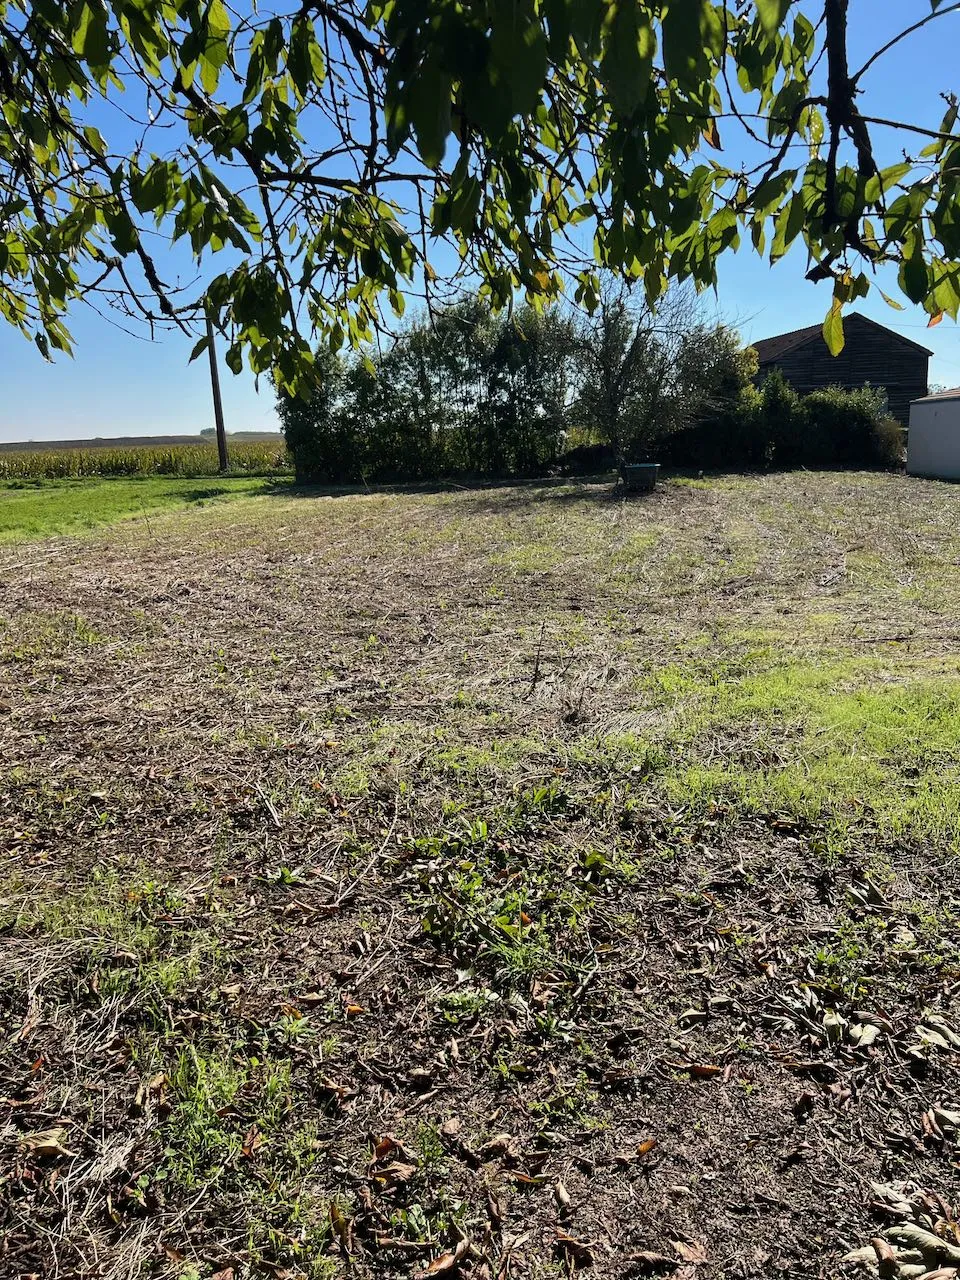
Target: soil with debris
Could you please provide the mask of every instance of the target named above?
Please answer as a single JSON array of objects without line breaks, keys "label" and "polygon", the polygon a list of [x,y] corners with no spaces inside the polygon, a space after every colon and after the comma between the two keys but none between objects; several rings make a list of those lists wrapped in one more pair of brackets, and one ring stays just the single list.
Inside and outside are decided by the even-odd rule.
[{"label": "soil with debris", "polygon": [[[678,791],[677,761],[742,758],[745,771],[769,771],[750,722],[686,733],[682,699],[651,694],[656,674],[695,667],[730,682],[764,625],[791,662],[890,652],[891,680],[902,654],[958,681],[955,627],[958,494],[896,478],[847,476],[675,485],[630,504],[593,485],[438,495],[253,500],[13,550],[0,607],[0,844],[4,857],[0,946],[0,1275],[26,1277],[448,1276],[476,1280],[554,1275],[720,1278],[960,1275],[960,867],[956,834],[885,826],[870,796],[841,818],[724,799],[699,804]],[[870,578],[849,569],[850,524],[876,529]],[[925,571],[942,585],[920,601],[916,584]],[[782,723],[763,750],[792,734]]]}]

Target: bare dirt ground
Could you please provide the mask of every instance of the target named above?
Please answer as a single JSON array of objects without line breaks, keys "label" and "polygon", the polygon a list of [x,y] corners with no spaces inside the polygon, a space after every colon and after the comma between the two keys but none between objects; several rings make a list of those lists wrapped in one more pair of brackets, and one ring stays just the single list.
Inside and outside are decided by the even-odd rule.
[{"label": "bare dirt ground", "polygon": [[960,1184],[960,490],[891,476],[787,476],[679,484],[628,504],[593,484],[413,495],[260,498],[122,525],[97,536],[5,547],[0,605],[0,1275],[56,1277],[524,1277],[559,1276],[788,1277],[957,1275]]}]

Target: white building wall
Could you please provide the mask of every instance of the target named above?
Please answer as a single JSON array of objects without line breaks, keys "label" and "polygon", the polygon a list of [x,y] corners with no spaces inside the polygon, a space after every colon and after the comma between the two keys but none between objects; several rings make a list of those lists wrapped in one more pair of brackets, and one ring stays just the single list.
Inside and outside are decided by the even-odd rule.
[{"label": "white building wall", "polygon": [[911,405],[907,457],[907,472],[913,475],[955,480],[960,479],[960,398],[915,402]]}]

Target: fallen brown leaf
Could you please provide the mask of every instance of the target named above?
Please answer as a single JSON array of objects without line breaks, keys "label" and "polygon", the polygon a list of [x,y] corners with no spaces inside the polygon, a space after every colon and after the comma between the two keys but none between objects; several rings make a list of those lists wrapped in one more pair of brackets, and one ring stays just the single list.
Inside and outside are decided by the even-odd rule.
[{"label": "fallen brown leaf", "polygon": [[351,1250],[352,1222],[345,1217],[336,1201],[331,1201],[329,1208],[329,1213],[331,1224],[338,1238],[343,1255],[350,1256]]},{"label": "fallen brown leaf", "polygon": [[723,1068],[717,1065],[709,1064],[687,1064],[685,1069],[691,1077],[705,1079],[717,1076],[722,1073]]},{"label": "fallen brown leaf", "polygon": [[247,1131],[244,1137],[241,1151],[241,1155],[245,1158],[252,1159],[257,1150],[263,1145],[264,1139],[256,1124],[252,1124]]},{"label": "fallen brown leaf", "polygon": [[503,1208],[499,1200],[493,1192],[488,1188],[487,1193],[487,1203],[488,1213],[491,1225],[494,1231],[499,1231],[502,1225],[503,1217]]},{"label": "fallen brown leaf", "polygon": [[374,1148],[374,1162],[380,1162],[392,1155],[398,1156],[404,1164],[417,1165],[419,1161],[402,1142],[391,1134],[386,1134],[376,1142]]},{"label": "fallen brown leaf", "polygon": [[689,1243],[675,1240],[674,1247],[680,1257],[685,1261],[695,1264],[701,1264],[708,1262],[708,1255],[705,1246],[700,1242]]},{"label": "fallen brown leaf", "polygon": [[72,1157],[77,1154],[63,1146],[62,1140],[67,1132],[60,1126],[24,1134],[20,1140],[20,1144],[23,1149],[41,1157]]},{"label": "fallen brown leaf", "polygon": [[398,1144],[392,1136],[387,1135],[377,1141],[374,1146],[373,1154],[375,1160],[379,1161],[397,1150]]},{"label": "fallen brown leaf", "polygon": [[384,1185],[392,1185],[408,1181],[417,1174],[417,1166],[399,1161],[395,1161],[381,1169],[376,1171],[372,1176],[374,1181],[383,1182]]},{"label": "fallen brown leaf", "polygon": [[888,1242],[879,1237],[875,1237],[869,1241],[877,1256],[879,1273],[880,1276],[889,1279],[897,1274],[897,1254]]},{"label": "fallen brown leaf", "polygon": [[479,1152],[481,1159],[486,1161],[498,1158],[506,1155],[515,1156],[517,1152],[515,1140],[509,1133],[500,1133],[492,1137],[482,1145]]},{"label": "fallen brown leaf", "polygon": [[378,1248],[389,1249],[410,1253],[419,1253],[427,1251],[430,1246],[426,1242],[412,1241],[394,1237],[385,1233],[379,1233],[374,1237]]},{"label": "fallen brown leaf", "polygon": [[417,1276],[421,1277],[432,1276],[452,1271],[461,1263],[469,1248],[469,1240],[465,1238],[458,1242],[454,1250],[440,1255],[432,1260]]},{"label": "fallen brown leaf", "polygon": [[140,1084],[136,1093],[134,1105],[138,1108],[142,1109],[153,1094],[162,1095],[167,1081],[166,1073],[160,1072]]},{"label": "fallen brown leaf", "polygon": [[594,1257],[591,1245],[586,1242],[579,1241],[564,1233],[558,1233],[555,1240],[555,1249],[566,1256],[573,1265],[580,1267],[588,1267],[593,1265]]},{"label": "fallen brown leaf", "polygon": [[346,1099],[354,1095],[355,1090],[351,1087],[326,1078],[323,1078],[318,1081],[318,1088],[330,1094],[332,1094],[337,1104],[341,1103]]},{"label": "fallen brown leaf", "polygon": [[560,1216],[564,1216],[570,1212],[572,1205],[572,1201],[570,1195],[562,1181],[558,1179],[554,1187],[554,1194]]}]

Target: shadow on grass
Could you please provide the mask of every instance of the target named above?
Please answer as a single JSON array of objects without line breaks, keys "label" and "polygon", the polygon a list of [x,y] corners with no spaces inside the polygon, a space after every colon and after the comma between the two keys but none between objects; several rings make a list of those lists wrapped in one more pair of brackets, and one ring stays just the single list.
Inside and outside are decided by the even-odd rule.
[{"label": "shadow on grass", "polygon": [[184,481],[183,488],[172,488],[164,495],[188,505],[221,497],[234,491],[233,481],[249,482],[259,479],[259,484],[245,484],[242,491],[243,497],[270,496],[290,496],[292,492],[292,478],[284,480],[275,476],[262,478],[241,474],[220,479],[212,479],[198,488],[197,481]]},{"label": "shadow on grass", "polygon": [[613,471],[573,477],[510,478],[501,480],[445,481],[400,484],[304,485],[292,484],[288,487],[278,487],[276,493],[291,497],[309,499],[366,496],[400,496],[449,495],[458,499],[458,506],[479,512],[505,511],[526,506],[569,505],[587,502],[608,503],[629,497],[630,501],[656,498],[656,494],[625,494]]}]

